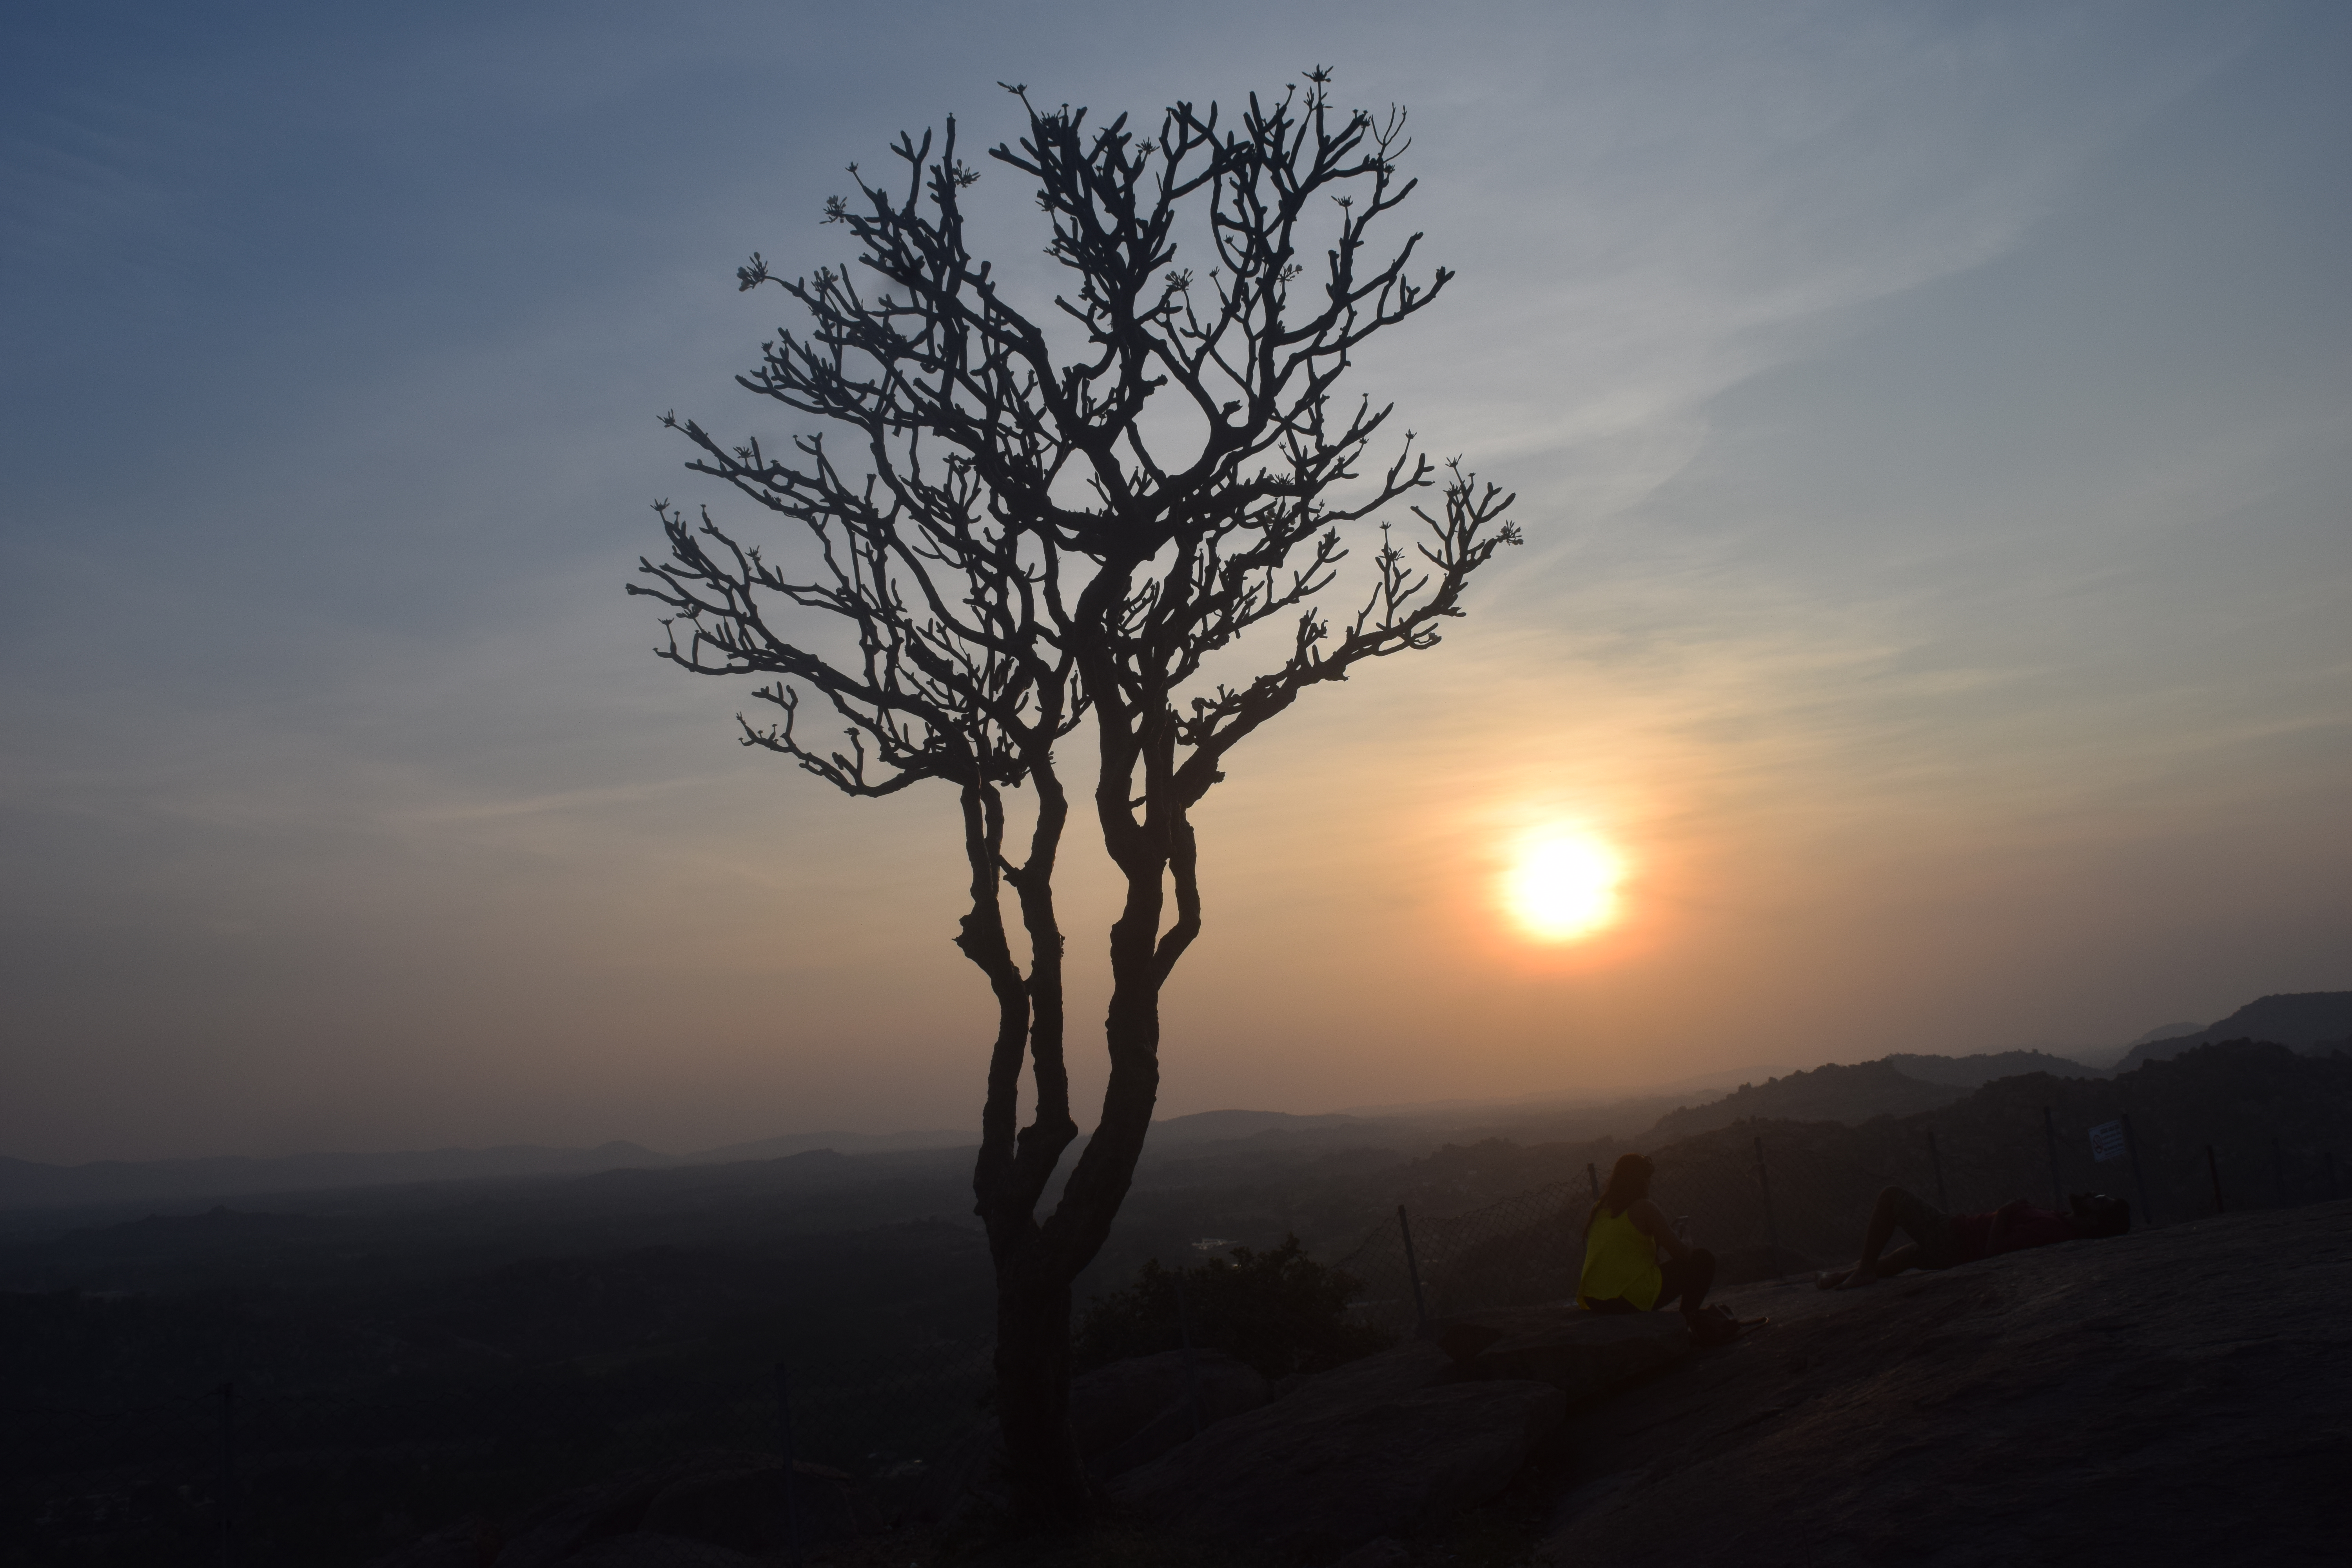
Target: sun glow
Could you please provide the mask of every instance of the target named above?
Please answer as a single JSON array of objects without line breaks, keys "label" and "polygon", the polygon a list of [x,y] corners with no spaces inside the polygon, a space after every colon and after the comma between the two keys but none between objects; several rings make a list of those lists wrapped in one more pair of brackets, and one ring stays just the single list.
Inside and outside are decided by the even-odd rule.
[{"label": "sun glow", "polygon": [[1553,827],[1531,834],[1519,847],[1503,883],[1504,906],[1527,934],[1541,942],[1566,942],[1590,936],[1615,921],[1619,912],[1618,889],[1625,872],[1622,857],[1600,837],[1581,828]]}]

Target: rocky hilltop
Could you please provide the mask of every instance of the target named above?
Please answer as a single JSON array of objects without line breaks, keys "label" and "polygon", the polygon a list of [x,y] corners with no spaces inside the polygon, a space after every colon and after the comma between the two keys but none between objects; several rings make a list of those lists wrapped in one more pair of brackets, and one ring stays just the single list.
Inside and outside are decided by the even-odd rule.
[{"label": "rocky hilltop", "polygon": [[1770,1311],[1773,1326],[1572,1414],[1563,1434],[1559,1481],[1537,1563],[1834,1564],[1927,1560],[1941,1564],[2022,1563],[2343,1562],[2339,1501],[2352,1436],[2352,1353],[2341,1307],[2352,1284],[2352,1201],[2218,1219],[2015,1255],[1844,1294],[1759,1286],[1734,1295],[1744,1312]]},{"label": "rocky hilltop", "polygon": [[2243,1039],[2281,1044],[2313,1055],[2336,1045],[2352,1051],[2352,991],[2273,994],[2244,1005],[2222,1020],[2202,1028],[2135,1045],[2117,1065],[2117,1072],[2128,1071],[2149,1061],[2168,1059],[2203,1044]]}]

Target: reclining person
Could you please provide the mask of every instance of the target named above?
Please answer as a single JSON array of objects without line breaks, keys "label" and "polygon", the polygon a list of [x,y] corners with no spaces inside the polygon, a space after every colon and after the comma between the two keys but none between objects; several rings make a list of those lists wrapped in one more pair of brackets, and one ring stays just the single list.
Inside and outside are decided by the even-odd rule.
[{"label": "reclining person", "polygon": [[1679,1300],[1685,1316],[1696,1326],[1717,1265],[1712,1252],[1688,1247],[1675,1234],[1663,1211],[1647,1196],[1655,1166],[1639,1153],[1626,1153],[1615,1163],[1607,1188],[1591,1208],[1584,1229],[1585,1255],[1577,1303],[1596,1313],[1629,1313],[1661,1310]]},{"label": "reclining person", "polygon": [[[1949,1216],[1905,1189],[1890,1186],[1882,1190],[1865,1232],[1861,1258],[1852,1268],[1822,1272],[1816,1282],[1823,1289],[1859,1288],[1914,1268],[1937,1271],[1991,1256],[2080,1238],[2121,1236],[2130,1229],[2129,1203],[2105,1194],[2070,1194],[2068,1213],[2042,1208],[2020,1198],[1989,1213]],[[1889,1252],[1885,1247],[1898,1226],[1911,1240]]]}]

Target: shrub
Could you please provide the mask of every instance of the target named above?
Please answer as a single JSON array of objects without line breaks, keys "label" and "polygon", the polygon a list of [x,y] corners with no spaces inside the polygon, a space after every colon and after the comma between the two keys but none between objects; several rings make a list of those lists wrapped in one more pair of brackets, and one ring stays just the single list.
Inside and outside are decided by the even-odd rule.
[{"label": "shrub", "polygon": [[1272,1250],[1233,1247],[1230,1258],[1212,1258],[1198,1267],[1171,1270],[1153,1259],[1144,1264],[1131,1287],[1095,1298],[1079,1315],[1074,1348],[1076,1367],[1085,1371],[1114,1361],[1181,1348],[1187,1321],[1193,1346],[1227,1352],[1270,1378],[1324,1370],[1381,1350],[1393,1340],[1387,1331],[1347,1320],[1347,1304],[1361,1284],[1336,1268],[1312,1260],[1294,1235]]}]

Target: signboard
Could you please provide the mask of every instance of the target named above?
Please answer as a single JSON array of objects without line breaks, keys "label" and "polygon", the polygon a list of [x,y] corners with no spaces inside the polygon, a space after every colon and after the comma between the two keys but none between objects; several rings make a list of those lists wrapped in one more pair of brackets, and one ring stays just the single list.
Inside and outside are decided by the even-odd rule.
[{"label": "signboard", "polygon": [[2125,1158],[2126,1154],[2126,1142],[2122,1123],[2119,1120],[2091,1128],[2089,1135],[2093,1157],[2095,1163],[2106,1163]]}]

